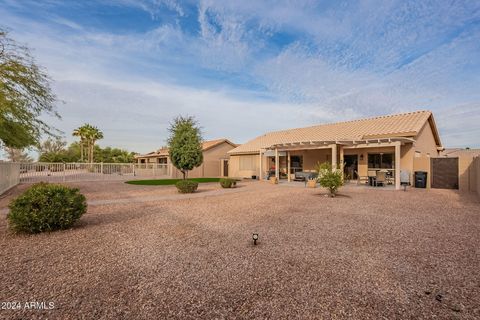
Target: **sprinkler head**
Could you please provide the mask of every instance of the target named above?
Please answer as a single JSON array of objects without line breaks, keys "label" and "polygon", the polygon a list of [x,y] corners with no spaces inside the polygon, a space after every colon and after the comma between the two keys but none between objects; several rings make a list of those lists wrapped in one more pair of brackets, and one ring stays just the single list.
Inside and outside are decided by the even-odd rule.
[{"label": "sprinkler head", "polygon": [[259,237],[257,233],[253,233],[252,240],[253,238],[254,244],[255,246],[257,243],[257,239],[258,241]]}]

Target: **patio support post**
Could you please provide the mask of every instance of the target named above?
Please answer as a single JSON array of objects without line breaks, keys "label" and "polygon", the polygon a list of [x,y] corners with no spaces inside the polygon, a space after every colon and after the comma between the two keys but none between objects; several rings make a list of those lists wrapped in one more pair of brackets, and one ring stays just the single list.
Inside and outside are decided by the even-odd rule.
[{"label": "patio support post", "polygon": [[262,151],[260,148],[259,153],[259,180],[263,180],[263,174],[262,161],[263,163],[262,155]]},{"label": "patio support post", "polygon": [[340,166],[342,177],[343,180],[344,178],[344,150],[342,145],[341,144],[339,148],[340,158]]},{"label": "patio support post", "polygon": [[291,168],[291,162],[290,151],[287,151],[287,179],[289,183],[291,180],[290,172]]},{"label": "patio support post", "polygon": [[332,152],[332,158],[331,162],[332,166],[332,169],[335,169],[337,165],[337,146],[336,144],[332,144],[331,146]]},{"label": "patio support post", "polygon": [[395,143],[395,188],[396,190],[400,190],[401,189],[400,176],[400,172],[401,152],[401,143],[402,142],[398,141],[396,142]]},{"label": "patio support post", "polygon": [[275,148],[275,176],[279,181],[279,157],[278,148]]}]

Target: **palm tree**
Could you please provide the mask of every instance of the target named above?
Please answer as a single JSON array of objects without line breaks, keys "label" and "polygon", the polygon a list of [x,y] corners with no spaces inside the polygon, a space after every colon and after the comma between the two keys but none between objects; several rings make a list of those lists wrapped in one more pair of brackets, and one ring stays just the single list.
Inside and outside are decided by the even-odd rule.
[{"label": "palm tree", "polygon": [[94,147],[97,140],[103,139],[103,132],[98,129],[97,127],[90,125],[88,125],[87,135],[86,136],[88,144],[88,161],[91,163],[95,162],[94,161]]},{"label": "palm tree", "polygon": [[74,130],[73,135],[80,137],[80,141],[81,159],[83,161],[85,150],[87,150],[87,161],[92,164],[94,160],[94,147],[97,140],[103,139],[103,132],[96,127],[89,124],[84,124],[84,125]]},{"label": "palm tree", "polygon": [[84,125],[74,130],[72,135],[80,138],[80,161],[82,162],[84,161],[84,157],[85,149],[87,142],[87,135],[89,130],[89,126],[88,124],[84,124]]}]

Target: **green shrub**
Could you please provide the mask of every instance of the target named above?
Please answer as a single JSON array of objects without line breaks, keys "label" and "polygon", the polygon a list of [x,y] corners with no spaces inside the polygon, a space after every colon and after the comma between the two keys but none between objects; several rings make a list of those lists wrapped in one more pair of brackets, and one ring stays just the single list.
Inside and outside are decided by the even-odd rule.
[{"label": "green shrub", "polygon": [[338,190],[344,183],[342,172],[342,170],[337,168],[333,168],[330,163],[321,163],[323,164],[318,163],[316,167],[317,173],[318,171],[318,176],[317,180],[323,188],[327,188],[330,192],[330,194],[333,198],[335,196]]},{"label": "green shrub", "polygon": [[37,233],[47,231],[52,231],[62,229],[66,229],[72,226],[86,211],[87,206],[85,197],[80,193],[78,189],[54,184],[42,183],[38,183],[29,188],[21,195],[12,201],[9,206],[10,211],[7,217],[11,229],[18,232]]},{"label": "green shrub", "polygon": [[236,181],[235,179],[225,178],[221,178],[219,181],[220,184],[222,188],[232,188],[236,187]]},{"label": "green shrub", "polygon": [[198,187],[198,182],[193,181],[189,180],[180,180],[175,184],[179,193],[192,193],[196,191]]}]

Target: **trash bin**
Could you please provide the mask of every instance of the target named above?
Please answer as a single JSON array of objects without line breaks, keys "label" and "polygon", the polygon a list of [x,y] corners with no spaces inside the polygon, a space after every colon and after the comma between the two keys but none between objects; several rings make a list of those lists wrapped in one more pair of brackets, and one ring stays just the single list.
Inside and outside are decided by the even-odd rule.
[{"label": "trash bin", "polygon": [[416,171],[415,174],[415,188],[426,188],[427,184],[427,172],[423,171]]}]

